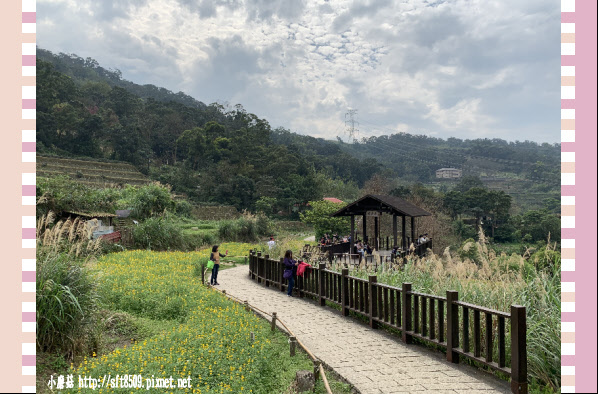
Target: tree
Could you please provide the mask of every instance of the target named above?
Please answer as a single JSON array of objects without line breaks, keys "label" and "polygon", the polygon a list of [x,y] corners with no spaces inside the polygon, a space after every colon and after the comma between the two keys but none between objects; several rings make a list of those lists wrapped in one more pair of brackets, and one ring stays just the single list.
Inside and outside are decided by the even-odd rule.
[{"label": "tree", "polygon": [[444,197],[444,202],[443,200],[444,205],[450,213],[453,220],[457,218],[461,214],[465,211],[466,207],[466,202],[463,193],[455,191],[451,191],[446,193]]},{"label": "tree", "polygon": [[489,211],[488,200],[488,193],[486,189],[478,187],[473,187],[467,191],[464,195],[464,200],[468,211],[473,214],[476,218],[476,227],[480,225],[480,223],[482,216]]},{"label": "tree", "polygon": [[384,195],[389,194],[390,191],[396,188],[396,181],[390,179],[380,174],[374,174],[370,179],[366,181],[361,192],[362,196],[368,194],[380,194]]},{"label": "tree", "polygon": [[231,188],[231,194],[229,198],[232,204],[236,206],[240,210],[246,209],[250,209],[252,205],[254,200],[255,186],[255,182],[251,178],[241,175],[237,175],[232,178],[230,182]]},{"label": "tree", "polygon": [[335,203],[325,200],[320,201],[310,201],[309,205],[311,209],[299,215],[302,222],[313,225],[316,233],[316,239],[320,238],[325,234],[348,234],[350,230],[350,223],[348,218],[344,217],[331,217],[332,214],[347,205],[346,203]]},{"label": "tree", "polygon": [[267,215],[270,215],[274,213],[278,202],[276,198],[264,196],[262,196],[255,202],[256,210],[257,212],[261,212]]},{"label": "tree", "polygon": [[520,231],[523,236],[529,235],[532,242],[536,242],[542,240],[546,241],[550,235],[551,241],[560,241],[561,233],[560,220],[556,215],[552,214],[546,210],[534,210],[526,212],[520,219]]},{"label": "tree", "polygon": [[494,231],[497,226],[498,222],[506,222],[509,217],[509,212],[511,205],[511,196],[507,194],[503,191],[488,191],[487,194],[487,200],[486,207],[487,211],[491,216],[491,236],[494,237]]}]

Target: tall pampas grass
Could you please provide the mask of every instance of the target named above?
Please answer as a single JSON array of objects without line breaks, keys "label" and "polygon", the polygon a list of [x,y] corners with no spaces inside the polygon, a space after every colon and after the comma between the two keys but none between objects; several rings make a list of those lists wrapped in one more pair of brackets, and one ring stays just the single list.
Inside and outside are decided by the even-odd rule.
[{"label": "tall pampas grass", "polygon": [[[542,386],[551,391],[560,391],[560,255],[557,244],[548,241],[546,248],[534,253],[529,249],[522,255],[501,253],[497,255],[487,244],[487,240],[484,234],[480,232],[479,241],[466,241],[459,250],[452,252],[447,246],[440,256],[432,253],[424,257],[410,256],[405,266],[397,266],[375,272],[371,269],[355,268],[349,274],[367,280],[368,275],[378,274],[378,282],[401,288],[403,282],[412,283],[414,291],[445,297],[447,290],[458,290],[460,300],[495,310],[509,312],[511,304],[525,305],[527,312],[527,320],[528,370],[530,381],[537,386]],[[493,360],[497,355],[497,338],[494,339]],[[507,364],[510,360],[510,349],[507,347]],[[484,336],[485,322],[481,322],[481,331]],[[510,330],[507,326],[507,344],[510,339]]]},{"label": "tall pampas grass", "polygon": [[98,227],[98,223],[96,219],[89,221],[84,221],[79,218],[62,220],[55,222],[56,216],[53,212],[52,212],[38,218],[36,231],[37,247],[49,251],[60,253],[64,252],[75,257],[82,257],[91,255],[95,255],[101,251],[101,239],[91,240],[92,232]]}]

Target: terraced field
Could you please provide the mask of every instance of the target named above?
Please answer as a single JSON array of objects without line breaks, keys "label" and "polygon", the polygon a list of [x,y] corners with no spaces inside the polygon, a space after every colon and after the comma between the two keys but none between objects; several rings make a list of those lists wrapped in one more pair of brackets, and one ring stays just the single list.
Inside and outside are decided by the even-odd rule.
[{"label": "terraced field", "polygon": [[67,175],[74,180],[91,186],[102,187],[112,187],[123,186],[127,184],[134,185],[142,185],[150,183],[150,179],[141,173],[132,164],[121,162],[104,162],[88,160],[70,159],[37,155],[36,169],[38,177],[52,177],[60,175]]}]

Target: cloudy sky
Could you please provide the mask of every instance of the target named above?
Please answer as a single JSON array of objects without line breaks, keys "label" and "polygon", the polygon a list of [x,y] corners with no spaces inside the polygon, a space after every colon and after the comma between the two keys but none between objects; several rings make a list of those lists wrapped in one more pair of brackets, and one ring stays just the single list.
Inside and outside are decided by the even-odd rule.
[{"label": "cloudy sky", "polygon": [[41,48],[95,58],[103,67],[121,69],[124,78],[140,84],[152,84],[178,92],[182,91],[207,104],[214,102],[240,104],[248,111],[268,120],[273,127],[283,126],[295,132],[332,139],[338,136],[347,140],[346,114],[349,109],[357,109],[358,138],[400,132],[423,134],[443,138],[496,138],[557,143],[560,139],[560,2],[556,0],[366,0],[121,0],[117,1],[37,0],[37,43]]}]

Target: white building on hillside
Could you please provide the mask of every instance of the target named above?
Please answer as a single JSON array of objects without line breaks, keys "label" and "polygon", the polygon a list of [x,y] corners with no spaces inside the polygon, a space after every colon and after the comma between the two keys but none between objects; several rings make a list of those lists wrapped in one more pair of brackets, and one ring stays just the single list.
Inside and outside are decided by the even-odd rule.
[{"label": "white building on hillside", "polygon": [[462,175],[462,171],[461,169],[451,168],[443,168],[436,170],[436,178],[460,178]]}]

